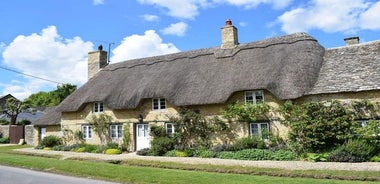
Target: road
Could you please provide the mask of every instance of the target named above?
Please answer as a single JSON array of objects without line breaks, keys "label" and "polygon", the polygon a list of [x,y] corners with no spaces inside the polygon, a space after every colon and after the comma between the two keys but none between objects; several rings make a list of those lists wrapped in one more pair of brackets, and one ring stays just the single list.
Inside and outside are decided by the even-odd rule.
[{"label": "road", "polygon": [[0,165],[0,184],[53,184],[51,183],[58,184],[79,184],[77,183],[84,184],[117,184],[115,183],[85,178],[81,178],[61,175],[43,172],[35,171],[31,170],[5,166]]}]

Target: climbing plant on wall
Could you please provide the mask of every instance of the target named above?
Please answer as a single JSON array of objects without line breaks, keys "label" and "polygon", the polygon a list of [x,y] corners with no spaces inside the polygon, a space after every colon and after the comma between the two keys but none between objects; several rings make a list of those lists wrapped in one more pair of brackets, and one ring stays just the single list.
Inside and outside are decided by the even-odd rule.
[{"label": "climbing plant on wall", "polygon": [[98,136],[102,144],[106,144],[110,142],[111,142],[109,126],[113,119],[112,116],[109,115],[105,113],[101,113],[99,114],[95,114],[91,115],[88,121],[89,124],[92,125],[94,131]]}]

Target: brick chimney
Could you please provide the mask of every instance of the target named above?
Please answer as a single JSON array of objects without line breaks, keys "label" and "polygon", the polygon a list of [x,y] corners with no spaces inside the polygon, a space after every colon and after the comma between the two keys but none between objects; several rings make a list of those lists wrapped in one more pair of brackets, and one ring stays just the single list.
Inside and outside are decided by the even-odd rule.
[{"label": "brick chimney", "polygon": [[359,44],[359,39],[360,41],[359,37],[348,37],[350,38],[345,38],[344,40],[346,44],[346,46],[352,45]]},{"label": "brick chimney", "polygon": [[232,25],[232,21],[229,19],[227,19],[225,23],[225,26],[221,28],[222,39],[222,43],[221,48],[224,49],[229,49],[234,48],[239,44],[238,41],[238,34],[237,29],[236,27]]},{"label": "brick chimney", "polygon": [[105,51],[103,51],[103,49],[102,45],[100,45],[97,51],[93,51],[88,53],[88,79],[91,79],[97,72],[108,64],[107,59],[107,52]]}]

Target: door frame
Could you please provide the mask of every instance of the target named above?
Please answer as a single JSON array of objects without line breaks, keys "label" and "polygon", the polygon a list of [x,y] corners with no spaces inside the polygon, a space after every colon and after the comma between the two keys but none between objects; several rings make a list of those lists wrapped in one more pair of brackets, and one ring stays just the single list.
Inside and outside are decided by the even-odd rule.
[{"label": "door frame", "polygon": [[142,123],[135,123],[134,126],[134,140],[135,138],[134,144],[135,142],[134,150],[137,151],[138,143],[137,136],[138,138],[138,132],[137,128],[138,130],[138,125],[148,125],[148,134],[149,148],[150,146],[150,134],[149,136],[150,124],[148,123],[144,123],[144,122]]}]

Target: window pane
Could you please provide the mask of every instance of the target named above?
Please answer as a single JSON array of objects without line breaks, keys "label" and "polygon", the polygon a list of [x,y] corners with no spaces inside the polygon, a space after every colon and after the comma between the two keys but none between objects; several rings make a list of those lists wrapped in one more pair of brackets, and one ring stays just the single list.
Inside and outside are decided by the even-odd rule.
[{"label": "window pane", "polygon": [[258,125],[257,123],[252,123],[250,124],[251,130],[251,136],[259,136],[259,132]]},{"label": "window pane", "polygon": [[99,112],[103,112],[103,103],[99,103]]},{"label": "window pane", "polygon": [[245,95],[245,102],[248,103],[253,103],[254,102],[253,99],[253,93],[251,92],[246,92]]},{"label": "window pane", "polygon": [[122,138],[122,125],[118,125],[117,128],[117,136],[118,138]]},{"label": "window pane", "polygon": [[159,109],[159,103],[158,99],[153,99],[153,109],[155,110]]},{"label": "window pane", "polygon": [[94,106],[94,112],[98,112],[98,103],[95,103]]},{"label": "window pane", "polygon": [[160,99],[160,109],[166,109],[166,103],[165,99]]},{"label": "window pane", "polygon": [[88,126],[88,138],[92,138],[92,127],[90,126]]}]

